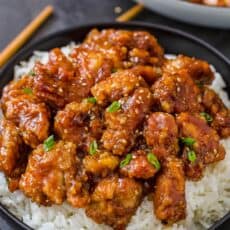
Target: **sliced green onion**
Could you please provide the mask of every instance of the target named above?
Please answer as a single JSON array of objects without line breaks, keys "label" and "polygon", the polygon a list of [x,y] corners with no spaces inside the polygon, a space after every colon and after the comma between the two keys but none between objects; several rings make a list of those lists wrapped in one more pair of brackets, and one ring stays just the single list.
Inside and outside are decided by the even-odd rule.
[{"label": "sliced green onion", "polygon": [[53,148],[55,144],[54,135],[49,136],[44,142],[43,145],[45,151],[47,152],[51,150]]},{"label": "sliced green onion", "polygon": [[189,150],[188,155],[188,160],[192,162],[193,164],[196,160],[196,154],[193,150]]},{"label": "sliced green onion", "polygon": [[29,73],[30,76],[35,76],[36,75],[34,71],[32,69]]},{"label": "sliced green onion", "polygon": [[204,85],[202,84],[204,83],[198,82],[196,84],[199,88],[203,88]]},{"label": "sliced green onion", "polygon": [[31,88],[23,88],[23,92],[26,94],[31,95],[29,94],[33,94],[33,92]]},{"label": "sliced green onion", "polygon": [[153,153],[148,153],[147,158],[148,162],[154,166],[158,171],[161,167],[160,163],[157,158]]},{"label": "sliced green onion", "polygon": [[120,102],[116,101],[114,101],[107,109],[108,112],[114,112],[118,111],[121,107],[121,106]]},{"label": "sliced green onion", "polygon": [[209,123],[213,121],[213,119],[211,115],[205,112],[201,112],[200,115],[204,117],[207,122]]},{"label": "sliced green onion", "polygon": [[192,147],[190,146],[194,146],[192,145],[196,142],[195,139],[194,139],[190,137],[184,137],[180,138],[181,142],[187,146]]},{"label": "sliced green onion", "polygon": [[118,69],[114,68],[110,71],[113,73],[117,72],[117,70]]},{"label": "sliced green onion", "polygon": [[98,148],[98,146],[96,140],[94,140],[94,141],[90,143],[90,146],[89,151],[90,155],[94,155],[96,152]]},{"label": "sliced green onion", "polygon": [[125,159],[120,162],[120,168],[122,168],[127,165],[129,164],[132,159],[132,154],[127,154],[125,158]]},{"label": "sliced green onion", "polygon": [[89,97],[88,99],[87,97],[87,102],[94,104],[97,102],[96,98],[94,97]]}]

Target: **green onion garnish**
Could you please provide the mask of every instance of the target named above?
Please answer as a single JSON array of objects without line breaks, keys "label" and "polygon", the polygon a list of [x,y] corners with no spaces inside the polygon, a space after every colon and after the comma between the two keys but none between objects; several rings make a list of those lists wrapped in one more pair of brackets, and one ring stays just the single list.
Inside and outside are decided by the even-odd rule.
[{"label": "green onion garnish", "polygon": [[94,97],[89,97],[88,99],[87,97],[87,102],[94,104],[97,102],[96,98]]},{"label": "green onion garnish", "polygon": [[187,146],[192,147],[190,146],[194,146],[192,145],[196,142],[193,138],[189,137],[183,137],[179,139],[181,140],[181,142]]},{"label": "green onion garnish", "polygon": [[23,92],[26,94],[31,95],[29,94],[33,94],[33,92],[31,88],[23,88]]},{"label": "green onion garnish", "polygon": [[205,112],[201,112],[200,115],[205,118],[205,120],[209,123],[213,121],[213,119],[211,115]]},{"label": "green onion garnish", "polygon": [[152,164],[158,171],[161,167],[160,163],[157,158],[153,153],[148,153],[147,158],[148,162]]},{"label": "green onion garnish", "polygon": [[90,146],[89,151],[90,155],[94,155],[96,153],[98,146],[96,140],[94,140],[94,141],[90,143]]},{"label": "green onion garnish", "polygon": [[196,154],[193,150],[189,150],[188,155],[188,160],[192,162],[193,164],[196,160]]},{"label": "green onion garnish", "polygon": [[203,88],[204,85],[202,84],[204,83],[198,82],[196,84],[199,88]]},{"label": "green onion garnish", "polygon": [[117,72],[117,70],[118,69],[114,68],[110,71],[113,73]]},{"label": "green onion garnish", "polygon": [[54,135],[49,136],[44,142],[43,145],[45,151],[47,152],[51,150],[54,146],[55,142],[54,137]]},{"label": "green onion garnish", "polygon": [[122,168],[127,165],[129,164],[132,159],[132,154],[127,154],[125,158],[125,159],[120,162],[120,168]]},{"label": "green onion garnish", "polygon": [[30,76],[35,76],[36,75],[34,71],[32,69],[29,73]]},{"label": "green onion garnish", "polygon": [[121,107],[121,106],[120,102],[116,101],[114,101],[107,109],[108,112],[114,112],[118,111]]}]

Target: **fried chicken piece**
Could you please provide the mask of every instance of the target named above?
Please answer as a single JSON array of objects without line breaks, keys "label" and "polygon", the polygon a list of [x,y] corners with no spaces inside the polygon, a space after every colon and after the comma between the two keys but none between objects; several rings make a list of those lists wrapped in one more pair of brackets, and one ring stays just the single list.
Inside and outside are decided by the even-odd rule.
[{"label": "fried chicken piece", "polygon": [[160,67],[143,65],[137,65],[133,67],[128,70],[132,71],[135,75],[140,76],[150,85],[152,85],[158,79],[162,76],[162,69]]},{"label": "fried chicken piece", "polygon": [[0,122],[0,170],[4,172],[7,176],[10,176],[17,164],[17,162],[20,158],[21,152],[23,146],[23,142],[19,132],[19,129],[15,126],[13,122],[3,119]]},{"label": "fried chicken piece", "polygon": [[103,127],[102,121],[100,117],[100,112],[98,106],[90,102],[85,99],[81,103],[73,102],[69,104],[62,110],[58,111],[57,116],[56,114],[54,125],[54,129],[58,136],[67,141],[71,141],[88,152],[90,142],[101,137],[102,131],[102,125]]},{"label": "fried chicken piece", "polygon": [[3,91],[1,99],[1,107],[4,113],[6,109],[6,103],[12,99],[19,97],[26,94],[29,94],[32,99],[33,97],[33,100],[37,101],[36,97],[33,94],[32,88],[33,82],[33,78],[30,76],[25,76],[21,78],[22,79],[12,81],[3,88]]},{"label": "fried chicken piece", "polygon": [[200,90],[191,78],[186,72],[180,72],[180,74],[173,75],[167,74],[163,74],[162,78],[156,81],[152,88],[154,103],[159,110],[169,113],[178,113],[187,111],[191,112],[202,111],[203,109],[200,104],[201,100]]},{"label": "fried chicken piece", "polygon": [[113,66],[113,62],[105,56],[102,52],[93,50],[88,48],[81,45],[75,48],[71,54],[72,59],[74,63],[75,63],[80,75],[83,79],[92,78],[94,83],[96,83],[102,80],[104,80],[110,76],[114,67]]},{"label": "fried chicken piece", "polygon": [[155,112],[150,115],[147,121],[147,122],[146,126],[144,130],[144,134],[146,141],[147,145],[150,146],[154,154],[161,160],[162,160],[168,156],[173,155],[177,155],[179,149],[178,142],[178,130],[177,125],[173,116],[169,114],[161,112]]},{"label": "fried chicken piece", "polygon": [[125,229],[125,227],[128,223],[141,201],[142,195],[142,188],[141,184],[132,179],[128,178],[117,178],[116,176],[112,176],[114,177],[102,179],[98,184],[95,189],[91,197],[92,202],[86,209],[86,213],[89,217],[93,219],[98,223],[104,223],[110,225],[114,229]]},{"label": "fried chicken piece", "polygon": [[100,31],[93,29],[88,35],[84,43],[85,44],[101,51],[106,50],[108,56],[111,56],[111,54],[116,57],[116,62],[120,64],[123,60],[123,65],[124,67],[137,64],[142,64],[161,65],[163,58],[164,51],[162,47],[158,44],[157,40],[154,36],[147,32],[143,31],[134,31],[120,30],[108,29]]},{"label": "fried chicken piece", "polygon": [[126,47],[121,45],[117,43],[112,43],[107,40],[106,40],[109,34],[113,34],[111,30],[104,30],[100,32],[96,29],[92,29],[89,33],[85,40],[82,44],[82,46],[94,51],[95,52],[101,52],[108,59],[113,63],[113,68],[115,69],[119,68],[123,68],[124,64],[122,63],[127,59],[127,55],[128,51]]},{"label": "fried chicken piece", "polygon": [[48,104],[55,109],[59,109],[64,107],[67,104],[74,101],[79,102],[84,98],[88,96],[90,92],[90,89],[94,83],[94,79],[90,76],[86,74],[81,74],[76,66],[62,53],[60,49],[57,48],[52,50],[49,54],[49,60],[47,64],[36,63],[34,70],[35,71],[34,82],[33,86],[35,95],[41,100]]},{"label": "fried chicken piece", "polygon": [[147,179],[151,178],[152,177],[157,173],[158,169],[153,166],[148,160],[147,157],[147,153],[143,150],[138,150],[132,153],[132,157],[129,163],[120,169],[120,173],[125,176],[130,178]]},{"label": "fried chicken piece", "polygon": [[48,137],[49,131],[49,125],[50,113],[46,105],[43,103],[36,102],[30,95],[25,94],[11,99],[5,103],[5,114],[6,119],[13,121],[19,128],[23,138],[24,142],[28,145],[34,148]]},{"label": "fried chicken piece", "polygon": [[[90,179],[86,173],[81,161],[78,161],[77,164],[77,171],[74,177],[73,176],[69,177],[69,178],[66,184],[67,190],[67,202],[74,207],[79,208],[83,208],[87,206],[90,202],[91,200],[89,190],[91,189],[92,185],[93,182]],[[76,170],[76,168],[73,168],[73,170]]]},{"label": "fried chicken piece", "polygon": [[32,77],[26,76],[17,81],[13,81],[8,85],[4,88],[3,93],[1,100],[1,106],[4,114],[7,119],[13,122],[17,126],[18,126],[22,135],[24,142],[34,148],[48,137],[49,130],[49,126],[50,112],[48,107],[43,103],[37,99],[32,88],[31,89],[33,82]]},{"label": "fried chicken piece", "polygon": [[105,119],[106,129],[102,136],[101,142],[103,143],[103,147],[109,151],[116,155],[122,155],[125,153],[127,153],[134,144],[135,140],[135,133],[137,129],[139,124],[143,121],[144,117],[149,113],[151,107],[152,101],[152,97],[151,93],[149,89],[140,87],[140,88],[136,89],[132,96],[124,99],[124,102],[121,102],[121,107],[118,111],[110,112],[106,109],[105,115]]},{"label": "fried chicken piece", "polygon": [[55,143],[52,149],[48,151],[45,151],[44,146],[40,145],[30,154],[28,164],[25,172],[22,176],[20,182],[20,188],[24,193],[24,194],[32,199],[32,201],[45,205],[56,204],[61,204],[64,200],[66,196],[66,186],[74,179],[74,175],[76,170],[76,145],[70,142],[58,141],[60,142]]},{"label": "fried chicken piece", "polygon": [[99,175],[103,177],[107,176],[107,175],[115,170],[119,164],[119,158],[106,151],[99,150],[96,154],[92,155],[87,155],[83,160],[83,165],[86,171],[91,173],[95,175]]},{"label": "fried chicken piece", "polygon": [[156,180],[155,189],[153,193],[154,210],[156,217],[164,223],[171,224],[183,219],[185,219],[186,215],[186,211],[185,188],[185,178],[183,168],[183,162],[179,159],[175,157],[168,157],[163,163],[162,172],[158,174]]},{"label": "fried chicken piece", "polygon": [[[184,155],[183,157],[185,161],[186,176],[194,180],[198,180],[203,175],[200,171],[204,168],[203,164],[205,165],[219,161],[225,158],[225,151],[223,147],[219,142],[220,139],[216,131],[208,125],[203,117],[198,114],[181,113],[176,117],[176,121],[178,125],[179,131],[179,136],[185,138],[192,138],[192,143],[187,144],[187,150],[184,150]],[[188,161],[189,156],[186,153],[191,150],[195,151],[196,157],[195,161]],[[195,170],[196,167],[199,172],[190,172]]]},{"label": "fried chicken piece", "polygon": [[163,67],[163,71],[168,73],[169,74],[177,74],[181,72],[179,71],[186,71],[193,80],[198,84],[211,84],[214,78],[214,75],[211,69],[209,64],[206,61],[194,58],[195,57],[190,57],[182,55],[178,55],[175,59],[169,59],[164,62]]},{"label": "fried chicken piece", "polygon": [[202,101],[205,108],[211,115],[213,117],[213,121],[211,122],[211,126],[216,130],[221,137],[226,138],[230,136],[230,110],[227,108],[219,97],[213,90],[206,87],[203,90],[203,94]]},{"label": "fried chicken piece", "polygon": [[96,99],[98,104],[103,105],[105,105],[115,100],[119,100],[122,97],[130,95],[136,89],[141,86],[146,86],[146,84],[142,77],[136,74],[129,70],[122,70],[112,74],[111,77],[107,78],[106,80],[102,81],[95,85],[91,88],[91,92]]},{"label": "fried chicken piece", "polygon": [[203,172],[206,166],[204,162],[203,155],[194,153],[196,154],[195,160],[193,161],[189,160],[189,154],[191,153],[191,149],[187,147],[184,147],[182,153],[182,160],[184,163],[184,170],[186,177],[190,179],[190,180],[197,181],[201,179],[203,175]]}]

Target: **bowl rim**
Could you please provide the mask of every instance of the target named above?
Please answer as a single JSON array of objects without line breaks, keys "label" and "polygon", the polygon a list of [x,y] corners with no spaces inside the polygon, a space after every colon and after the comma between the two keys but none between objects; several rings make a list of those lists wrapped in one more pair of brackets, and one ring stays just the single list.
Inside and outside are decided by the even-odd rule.
[{"label": "bowl rim", "polygon": [[[133,22],[122,22],[107,21],[109,22],[87,23],[73,26],[51,33],[40,38],[36,41],[30,43],[30,44],[26,45],[12,58],[9,61],[0,71],[0,79],[2,79],[5,72],[12,68],[17,64],[18,64],[17,60],[22,56],[23,56],[28,52],[33,52],[36,48],[36,47],[49,40],[60,35],[65,34],[72,32],[76,30],[97,28],[97,27],[102,28],[114,27],[117,28],[121,27],[121,29],[127,27],[127,29],[134,30],[134,27],[143,27],[143,30],[150,29],[157,29],[165,32],[169,32],[174,34],[179,35],[200,45],[204,47],[224,62],[230,67],[230,59],[229,59],[217,49],[211,45],[207,42],[201,39],[196,36],[189,33],[176,28],[154,23],[142,22],[133,21]],[[7,209],[7,207],[0,202],[0,212],[3,212],[8,218],[19,226],[23,229],[28,230],[34,230],[29,226]],[[212,230],[216,229],[222,225],[226,221],[230,219],[230,212],[229,212],[215,223],[208,229]],[[23,59],[18,62],[25,60]]]}]

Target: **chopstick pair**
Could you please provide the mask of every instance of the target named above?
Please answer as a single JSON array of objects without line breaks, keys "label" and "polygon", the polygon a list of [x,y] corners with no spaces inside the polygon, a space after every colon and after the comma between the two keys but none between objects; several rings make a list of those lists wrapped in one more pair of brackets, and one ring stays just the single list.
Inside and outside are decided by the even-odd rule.
[{"label": "chopstick pair", "polygon": [[[23,29],[7,46],[0,54],[0,68],[20,49],[33,34],[48,18],[48,17],[52,15],[53,11],[53,7],[49,5],[43,9],[38,16]],[[137,4],[121,15],[116,19],[116,21],[121,22],[125,22],[130,20],[140,13],[143,9],[143,5],[139,4]]]}]

